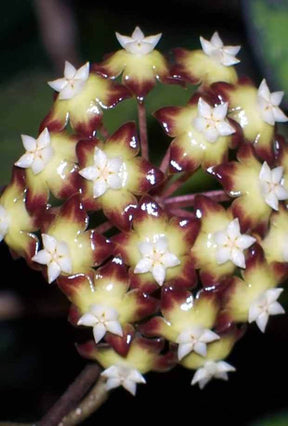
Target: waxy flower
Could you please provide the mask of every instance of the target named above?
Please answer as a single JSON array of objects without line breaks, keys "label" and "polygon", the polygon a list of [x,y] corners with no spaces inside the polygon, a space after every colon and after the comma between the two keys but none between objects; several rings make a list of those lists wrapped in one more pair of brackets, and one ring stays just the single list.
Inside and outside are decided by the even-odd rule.
[{"label": "waxy flower", "polygon": [[53,209],[47,212],[47,219],[43,221],[43,230],[42,235],[43,249],[37,252],[33,259],[37,263],[47,266],[48,282],[50,283],[56,279],[62,273],[66,275],[85,273],[92,273],[92,267],[100,264],[111,254],[111,244],[105,237],[91,230],[86,230],[88,225],[88,218],[80,199],[79,194],[76,194],[68,199],[59,209]]},{"label": "waxy flower", "polygon": [[14,167],[11,182],[5,187],[0,196],[0,241],[4,240],[12,253],[16,256],[21,256],[25,257],[27,262],[31,265],[31,258],[36,252],[38,244],[38,239],[33,233],[38,229],[26,208],[25,199],[26,195],[25,188],[25,182],[23,170]]},{"label": "waxy flower", "polygon": [[163,178],[162,172],[142,157],[137,156],[140,148],[137,135],[135,122],[128,122],[120,127],[116,132],[107,139],[104,143],[97,139],[80,141],[77,146],[77,154],[80,168],[79,173],[82,177],[82,188],[83,194],[82,198],[84,205],[88,211],[103,209],[104,213],[111,222],[122,229],[129,229],[132,218],[132,214],[135,209],[137,204],[137,200],[136,196],[144,194],[152,189],[161,183]]},{"label": "waxy flower", "polygon": [[148,93],[155,85],[157,81],[164,81],[168,76],[168,63],[161,53],[154,49],[161,37],[161,34],[154,35],[145,37],[140,28],[137,26],[130,37],[116,33],[117,39],[123,48],[112,54],[102,62],[94,66],[95,71],[105,77],[114,79],[122,74],[122,84],[128,88],[137,98],[140,103]]},{"label": "waxy flower", "polygon": [[230,66],[236,64],[240,62],[236,57],[241,47],[242,46],[224,46],[223,42],[219,36],[218,32],[215,32],[211,37],[210,41],[200,36],[200,42],[204,53],[215,61],[225,66]]},{"label": "waxy flower", "polygon": [[284,91],[280,91],[271,93],[268,87],[265,79],[263,79],[258,89],[258,99],[257,97],[260,113],[264,121],[274,127],[275,122],[284,122],[288,121],[288,118],[279,107],[279,105],[284,95]]},{"label": "waxy flower", "polygon": [[138,26],[136,26],[131,36],[132,37],[122,35],[116,31],[116,37],[121,46],[128,52],[135,55],[144,55],[148,54],[152,52],[159,41],[162,35],[161,33],[146,37],[145,38],[144,34]]},{"label": "waxy flower", "polygon": [[70,313],[70,319],[73,324],[92,328],[95,341],[97,344],[104,336],[114,348],[118,352],[123,355],[128,351],[131,340],[131,332],[133,336],[133,329],[131,325],[148,317],[157,311],[159,303],[157,300],[137,289],[129,290],[129,276],[127,270],[121,258],[115,257],[97,270],[96,274],[90,276],[81,274],[82,275],[66,277],[64,276],[58,279],[59,286],[73,304]]},{"label": "waxy flower", "polygon": [[156,316],[141,326],[141,330],[145,335],[163,337],[173,343],[178,345],[177,352],[179,361],[193,351],[201,356],[205,357],[207,353],[207,348],[211,342],[219,339],[219,337],[215,332],[210,329],[214,327],[219,308],[215,295],[208,292],[201,292],[194,298],[191,292],[171,286],[163,287],[161,299],[161,312],[164,317]]},{"label": "waxy flower", "polygon": [[193,377],[191,384],[194,385],[198,383],[200,388],[203,389],[209,381],[213,378],[225,380],[228,380],[228,372],[233,372],[237,370],[225,361],[206,361],[202,367],[198,368],[196,372]]},{"label": "waxy flower", "polygon": [[230,125],[226,118],[228,109],[228,103],[225,103],[217,105],[214,108],[212,107],[200,97],[198,103],[198,114],[194,121],[195,128],[201,133],[203,133],[207,141],[212,143],[216,142],[219,136],[228,136],[235,133],[235,129]]},{"label": "waxy flower", "polygon": [[136,395],[136,388],[138,383],[146,383],[144,374],[150,371],[162,371],[170,367],[166,364],[164,355],[159,355],[164,343],[159,340],[146,339],[138,336],[133,339],[128,352],[125,356],[121,356],[112,347],[97,346],[90,342],[78,346],[78,350],[82,356],[97,361],[103,366],[104,370],[101,374],[106,380],[106,389],[109,390],[119,386],[122,386],[132,394]]},{"label": "waxy flower", "polygon": [[260,330],[264,333],[269,317],[269,316],[273,315],[282,314],[286,312],[277,300],[282,292],[284,288],[275,288],[273,289],[269,289],[262,293],[260,295],[257,299],[252,302],[249,308],[249,312],[248,321],[250,323],[255,321]]},{"label": "waxy flower", "polygon": [[220,336],[220,339],[210,343],[207,349],[206,358],[194,352],[182,359],[180,363],[186,368],[196,370],[192,379],[191,385],[199,384],[200,389],[203,389],[206,384],[213,378],[217,379],[228,380],[228,372],[232,372],[236,369],[224,360],[230,353],[240,333],[235,331],[231,331]]},{"label": "waxy flower", "polygon": [[269,223],[269,227],[268,231],[265,236],[260,242],[265,254],[267,261],[270,265],[273,270],[275,275],[280,282],[287,276],[288,270],[288,213],[287,209],[281,206],[278,212],[272,213]]},{"label": "waxy flower", "polygon": [[236,267],[245,268],[245,256],[244,251],[257,240],[253,237],[241,233],[238,218],[233,218],[232,211],[223,207],[215,202],[204,196],[198,196],[195,200],[196,215],[201,219],[201,226],[200,231],[191,250],[191,254],[195,267],[200,270],[200,273],[204,286],[209,286],[218,283],[219,280],[232,274]]},{"label": "waxy flower", "polygon": [[259,176],[260,184],[262,195],[266,203],[274,210],[278,210],[279,202],[280,201],[288,199],[288,192],[284,186],[284,181],[283,174],[284,170],[282,166],[274,167],[276,168],[271,169],[265,161],[261,168]]},{"label": "waxy flower", "polygon": [[103,109],[113,108],[117,103],[130,96],[128,91],[122,85],[116,84],[100,76],[93,71],[93,66],[90,67],[89,62],[82,66],[77,71],[73,65],[66,61],[64,71],[64,77],[47,83],[56,91],[57,95],[50,111],[41,124],[41,129],[47,127],[51,131],[57,132],[63,130],[69,122],[72,128],[79,134],[84,137],[94,136],[95,130],[102,126]]},{"label": "waxy flower", "polygon": [[154,113],[154,115],[161,124],[164,130],[169,136],[174,138],[171,143],[170,148],[170,172],[193,172],[201,165],[204,170],[215,165],[223,162],[228,156],[228,149],[234,146],[233,134],[237,131],[232,124],[227,118],[227,112],[228,104],[224,103],[213,107],[202,98],[196,95],[192,97],[188,104],[183,107],[164,107]]},{"label": "waxy flower", "polygon": [[281,166],[274,168],[270,168],[266,162],[262,164],[256,159],[253,149],[251,145],[246,144],[239,149],[237,154],[238,160],[222,164],[213,168],[212,172],[221,182],[229,195],[236,198],[233,202],[231,206],[234,216],[238,217],[240,223],[244,230],[254,228],[260,230],[264,226],[266,227],[272,211],[278,209],[279,201],[283,200],[288,198],[288,191],[284,188],[283,169]]},{"label": "waxy flower", "polygon": [[219,231],[213,234],[213,238],[217,246],[216,259],[219,265],[225,263],[230,260],[237,266],[241,268],[245,268],[245,257],[243,251],[251,246],[255,241],[256,243],[256,238],[250,236],[245,234],[241,234],[239,222],[238,217],[228,224],[225,230]]},{"label": "waxy flower", "polygon": [[265,80],[263,80],[258,90],[252,82],[247,79],[242,79],[236,85],[220,83],[216,83],[212,86],[214,93],[220,100],[229,102],[229,117],[238,122],[242,129],[245,140],[253,144],[256,152],[263,160],[271,161],[273,157],[273,144],[275,133],[275,121],[287,121],[287,118],[278,106],[282,98],[283,92],[278,92],[270,93]]},{"label": "waxy flower", "polygon": [[43,265],[47,265],[48,282],[50,283],[54,281],[61,273],[72,274],[72,261],[67,244],[63,241],[58,241],[53,237],[47,234],[42,234],[43,249],[37,252],[37,254],[33,256],[32,260]]},{"label": "waxy flower", "polygon": [[261,331],[264,332],[270,315],[274,315],[284,313],[284,311],[280,304],[276,301],[281,293],[283,289],[276,288],[277,282],[273,272],[264,258],[263,253],[259,246],[255,246],[250,255],[246,264],[246,268],[242,273],[242,278],[234,277],[231,283],[227,289],[227,293],[224,299],[225,301],[224,313],[229,321],[242,322],[255,322]]},{"label": "waxy flower", "polygon": [[201,36],[200,39],[202,50],[195,50],[191,51],[186,49],[180,48],[174,49],[174,53],[176,64],[172,69],[172,75],[176,80],[193,83],[191,84],[201,83],[209,85],[215,82],[237,83],[237,74],[232,65],[236,64],[240,62],[235,56],[239,51],[242,46],[224,46],[223,42],[219,36],[218,32],[215,32],[212,36],[210,41]]},{"label": "waxy flower", "polygon": [[31,168],[34,175],[36,175],[43,171],[53,156],[53,149],[51,145],[49,130],[46,127],[40,134],[37,139],[27,135],[21,135],[22,141],[26,151],[15,164],[17,166],[23,168]]},{"label": "waxy flower", "polygon": [[133,214],[132,227],[131,231],[121,233],[112,238],[115,245],[115,253],[121,255],[125,263],[130,266],[131,281],[131,285],[149,292],[155,290],[167,282],[172,280],[181,286],[192,287],[195,285],[195,272],[193,268],[189,253],[190,248],[194,241],[198,231],[198,220],[181,219],[176,217],[170,219],[155,201],[149,197],[143,197]]},{"label": "waxy flower", "polygon": [[82,66],[78,70],[69,62],[65,60],[64,77],[53,81],[49,81],[48,85],[57,92],[59,92],[58,98],[61,100],[65,100],[70,99],[74,97],[81,92],[84,87],[87,80],[88,81],[90,64],[88,62]]},{"label": "waxy flower", "polygon": [[25,169],[26,173],[27,197],[27,208],[32,215],[41,216],[46,207],[51,192],[56,197],[60,199],[68,197],[77,191],[79,187],[79,177],[77,172],[76,155],[75,149],[77,141],[75,137],[71,136],[64,132],[60,133],[50,133],[46,127],[41,133],[37,139],[26,135],[22,136],[23,143],[26,151],[14,165]]}]

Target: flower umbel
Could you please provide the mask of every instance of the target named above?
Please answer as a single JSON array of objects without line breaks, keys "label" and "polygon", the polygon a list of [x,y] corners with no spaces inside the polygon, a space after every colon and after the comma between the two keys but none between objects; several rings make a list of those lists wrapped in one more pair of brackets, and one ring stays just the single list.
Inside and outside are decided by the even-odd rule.
[{"label": "flower umbel", "polygon": [[[11,182],[0,193],[0,236],[14,257],[23,257],[31,267],[42,272],[45,280],[61,291],[68,300],[68,320],[77,330],[77,349],[80,355],[91,360],[98,370],[99,382],[93,386],[97,378],[81,375],[76,413],[83,415],[100,404],[114,388],[123,387],[134,396],[138,384],[146,383],[146,373],[167,371],[178,365],[191,371],[192,384],[204,388],[212,378],[227,380],[229,372],[235,371],[228,358],[237,341],[254,321],[263,334],[284,310],[279,301],[288,277],[288,144],[277,122],[285,123],[288,119],[279,106],[283,97],[283,91],[271,93],[264,78],[258,89],[250,79],[239,78],[235,67],[240,46],[225,45],[216,31],[210,40],[200,37],[201,49],[191,50],[176,48],[166,57],[156,49],[162,33],[146,36],[137,25],[130,36],[115,32],[121,47],[97,63],[87,62],[77,70],[70,62],[65,62],[64,77],[48,82],[54,92],[52,106],[42,122],[37,138],[22,134],[25,153],[14,163]],[[158,110],[153,114],[169,138],[151,140],[146,97],[157,97]],[[176,82],[180,105],[166,105],[167,97],[161,94]],[[117,104],[135,96],[120,110]],[[65,423],[65,419],[57,418],[57,424]],[[166,153],[161,143],[167,143]],[[71,406],[76,406],[73,394]],[[132,109],[136,105],[136,118]]]}]

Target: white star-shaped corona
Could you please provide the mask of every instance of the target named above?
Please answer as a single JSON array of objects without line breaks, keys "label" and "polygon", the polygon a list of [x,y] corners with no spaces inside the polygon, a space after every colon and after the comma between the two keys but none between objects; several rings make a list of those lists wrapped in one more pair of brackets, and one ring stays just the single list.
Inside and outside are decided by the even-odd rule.
[{"label": "white star-shaped corona", "polygon": [[88,62],[82,66],[77,70],[69,61],[65,61],[64,73],[64,77],[57,79],[53,81],[49,81],[48,84],[50,87],[59,93],[58,99],[63,100],[67,100],[72,98],[79,94],[82,90],[89,76],[89,70],[90,66],[89,62]]},{"label": "white star-shaped corona", "polygon": [[69,249],[67,245],[64,241],[58,241],[53,237],[47,234],[42,234],[43,248],[42,250],[38,251],[38,253],[32,257],[32,260],[38,263],[43,265],[47,265],[48,281],[50,283],[56,279],[62,272],[69,274],[72,273],[72,261],[69,253]]},{"label": "white star-shaped corona", "polygon": [[176,342],[179,344],[178,349],[178,359],[180,360],[188,354],[193,351],[201,356],[205,357],[207,353],[207,344],[220,338],[216,333],[209,329],[201,327],[191,327],[185,330],[178,335]]},{"label": "white star-shaped corona", "polygon": [[245,257],[243,251],[251,246],[257,239],[246,234],[240,234],[240,227],[238,217],[229,223],[225,230],[216,232],[213,235],[213,239],[217,245],[216,258],[217,263],[220,265],[230,260],[237,266],[241,268],[246,268]]},{"label": "white star-shaped corona", "polygon": [[117,387],[122,386],[135,397],[137,384],[140,383],[145,384],[146,381],[142,374],[136,369],[132,367],[125,365],[112,365],[100,374],[107,379],[106,385],[106,389],[109,390]]},{"label": "white star-shaped corona", "polygon": [[270,315],[274,315],[281,314],[285,313],[285,311],[281,305],[277,300],[282,292],[284,288],[272,288],[274,289],[269,289],[264,292],[250,305],[249,309],[248,322],[251,323],[255,321],[260,330],[264,333],[266,328],[267,323]]},{"label": "white star-shaped corona", "polygon": [[134,273],[139,274],[149,272],[151,272],[153,277],[158,284],[162,286],[165,280],[166,276],[166,269],[179,265],[180,261],[177,256],[169,251],[168,247],[168,243],[167,239],[165,235],[161,235],[154,240],[156,241],[144,241],[138,244],[138,248],[142,256],[141,260],[135,265]]},{"label": "white star-shaped corona", "polygon": [[209,360],[205,362],[202,368],[197,369],[193,377],[191,384],[194,385],[198,383],[200,388],[203,389],[206,384],[213,378],[225,380],[228,380],[228,372],[234,372],[235,368],[229,364],[224,361],[217,361],[219,362]]},{"label": "white star-shaped corona", "polygon": [[122,337],[123,333],[122,328],[118,320],[118,312],[114,308],[97,304],[93,304],[89,307],[89,311],[82,316],[78,321],[78,325],[82,325],[90,327],[93,327],[93,333],[96,344],[104,337],[107,331]]},{"label": "white star-shaped corona", "polygon": [[240,62],[240,61],[236,56],[240,50],[241,46],[224,46],[223,42],[219,36],[218,32],[214,32],[210,40],[210,41],[205,39],[200,35],[200,42],[204,53],[213,59],[217,62],[225,66],[231,66]]},{"label": "white star-shaped corona", "polygon": [[94,163],[93,165],[80,170],[79,173],[84,178],[93,182],[93,197],[97,198],[104,194],[109,188],[116,190],[122,188],[125,182],[125,176],[126,174],[125,169],[125,164],[120,157],[115,157],[109,158],[104,151],[95,146],[94,155]]},{"label": "white star-shaped corona", "polygon": [[274,126],[275,122],[284,122],[288,121],[288,118],[279,107],[280,104],[284,95],[284,91],[279,91],[271,93],[268,87],[265,79],[263,79],[258,89],[257,98],[260,113],[263,120],[270,125]]},{"label": "white star-shaped corona", "polygon": [[140,28],[136,26],[131,36],[131,37],[119,34],[120,33],[116,32],[116,37],[121,46],[128,52],[135,55],[145,55],[151,53],[159,41],[163,33],[160,33],[146,37],[144,35]]},{"label": "white star-shaped corona", "polygon": [[197,131],[203,134],[208,142],[213,143],[217,140],[219,136],[227,136],[235,133],[235,129],[230,125],[226,118],[228,109],[228,102],[217,105],[213,108],[206,102],[201,98],[199,98],[198,105],[198,114],[194,121],[194,125]]},{"label": "white star-shaped corona", "polygon": [[46,127],[40,134],[37,139],[27,135],[21,135],[22,140],[24,147],[26,151],[15,164],[17,166],[23,168],[31,168],[34,174],[35,175],[43,171],[53,156],[53,149],[51,145],[50,135],[48,130]]},{"label": "white star-shaped corona", "polygon": [[259,175],[260,185],[262,195],[266,203],[274,210],[278,210],[279,205],[279,201],[288,199],[288,192],[284,186],[284,180],[283,176],[284,170],[282,166],[279,166],[271,170],[266,161],[262,165]]},{"label": "white star-shaped corona", "polygon": [[9,222],[10,222],[8,213],[6,209],[0,204],[0,240],[1,242],[7,233],[9,228]]}]

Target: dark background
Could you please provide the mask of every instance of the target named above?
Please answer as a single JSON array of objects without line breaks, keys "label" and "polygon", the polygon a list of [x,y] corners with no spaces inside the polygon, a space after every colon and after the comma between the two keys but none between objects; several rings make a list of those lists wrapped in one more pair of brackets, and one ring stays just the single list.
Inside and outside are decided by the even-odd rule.
[{"label": "dark background", "polygon": [[[0,184],[6,184],[9,180],[11,166],[22,151],[20,133],[36,135],[39,123],[51,105],[51,91],[45,82],[63,74],[64,60],[68,59],[77,66],[87,61],[100,61],[103,55],[119,48],[113,32],[130,34],[138,24],[146,35],[163,32],[158,48],[164,52],[174,47],[199,48],[199,34],[209,39],[216,29],[226,44],[241,44],[239,74],[248,74],[258,85],[265,74],[271,88],[278,90],[284,88],[284,80],[272,72],[275,62],[270,62],[260,54],[267,51],[260,27],[256,27],[249,1],[202,0],[198,1],[187,0],[159,2],[151,1],[100,2],[84,0],[63,1],[59,14],[53,14],[47,4],[57,5],[56,0],[10,0],[1,3],[0,31],[1,51],[0,83],[1,93],[0,131],[1,157]],[[288,380],[288,324],[286,316],[271,318],[265,336],[253,325],[242,340],[238,342],[228,361],[237,368],[236,373],[231,373],[229,382],[213,381],[202,391],[190,385],[193,373],[180,367],[166,374],[147,374],[147,385],[138,387],[136,399],[120,388],[112,393],[107,403],[85,424],[90,425],[117,420],[133,426],[140,419],[144,422],[160,423],[171,422],[171,417],[176,415],[176,421],[195,425],[215,423],[222,425],[288,425],[288,420],[277,415],[288,411],[286,384]],[[41,416],[86,364],[78,355],[73,345],[78,333],[66,322],[67,302],[54,285],[48,286],[39,273],[29,270],[23,260],[13,261],[3,242],[0,247],[1,252],[2,278],[0,286],[0,315],[2,298],[16,295],[26,307],[24,311],[16,312],[14,319],[5,317],[5,308],[0,319],[0,420],[34,421]],[[254,4],[265,6],[278,13],[285,2],[255,0]],[[283,40],[281,36],[273,47],[276,52]],[[151,94],[151,106],[156,101]]]}]

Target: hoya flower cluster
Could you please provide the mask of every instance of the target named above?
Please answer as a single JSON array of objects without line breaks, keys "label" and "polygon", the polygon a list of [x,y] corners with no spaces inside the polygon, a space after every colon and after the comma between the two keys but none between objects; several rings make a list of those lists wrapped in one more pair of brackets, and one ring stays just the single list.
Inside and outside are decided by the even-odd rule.
[{"label": "hoya flower cluster", "polygon": [[[191,371],[190,380],[202,388],[213,378],[226,379],[235,368],[226,360],[246,324],[255,323],[263,333],[272,316],[285,312],[279,301],[288,269],[288,145],[277,129],[277,122],[288,121],[280,106],[284,92],[271,92],[265,79],[257,86],[247,78],[239,78],[234,67],[238,62],[239,46],[225,46],[216,31],[210,40],[200,37],[199,49],[192,51],[180,48],[173,49],[171,63],[156,48],[162,34],[147,36],[137,26],[130,37],[116,33],[121,49],[109,55],[101,62],[84,64],[78,69],[66,61],[63,77],[47,83],[55,91],[53,105],[41,124],[39,134],[34,136],[22,135],[23,155],[15,162],[11,181],[3,191],[0,200],[0,234],[14,255],[24,257],[32,268],[42,271],[48,282],[58,286],[71,302],[70,321],[90,334],[90,341],[77,345],[80,354],[101,364],[107,389],[122,386],[135,395],[137,384],[146,383],[145,372],[168,370],[179,364]],[[157,142],[146,132],[145,97],[158,84],[168,84],[194,85],[194,93],[187,104],[166,106],[153,113],[169,139],[167,154],[156,166],[149,159],[149,152]],[[140,120],[126,122],[110,134],[104,126],[103,119],[119,102],[134,97]],[[173,193],[200,168],[213,177],[221,189],[200,194]]]}]

